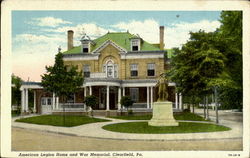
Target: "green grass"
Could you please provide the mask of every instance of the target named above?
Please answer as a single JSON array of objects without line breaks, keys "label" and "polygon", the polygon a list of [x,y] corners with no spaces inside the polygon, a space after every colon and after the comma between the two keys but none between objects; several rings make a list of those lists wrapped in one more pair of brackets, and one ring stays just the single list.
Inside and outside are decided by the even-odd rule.
[{"label": "green grass", "polygon": [[112,124],[101,127],[106,130],[115,132],[128,133],[155,134],[175,133],[190,133],[207,132],[226,131],[231,129],[227,127],[208,123],[201,123],[183,122],[179,122],[179,126],[170,126],[160,127],[150,126],[149,127],[148,122],[131,122],[127,123],[124,123]]},{"label": "green grass", "polygon": [[[174,114],[174,118],[177,120],[183,120],[198,121],[207,121],[204,118],[198,115],[192,113],[185,112],[178,114]],[[150,120],[152,117],[152,115],[148,115],[136,116],[132,115],[130,116],[124,115],[126,116],[112,116],[111,118],[121,119],[126,120]]]},{"label": "green grass", "polygon": [[16,122],[21,122],[34,124],[47,125],[58,126],[71,127],[85,124],[98,122],[102,122],[109,121],[109,120],[94,118],[93,118],[86,116],[82,116],[66,115],[65,118],[65,125],[64,122],[63,115],[42,115],[40,116],[31,117],[27,118],[24,118],[16,120]]}]

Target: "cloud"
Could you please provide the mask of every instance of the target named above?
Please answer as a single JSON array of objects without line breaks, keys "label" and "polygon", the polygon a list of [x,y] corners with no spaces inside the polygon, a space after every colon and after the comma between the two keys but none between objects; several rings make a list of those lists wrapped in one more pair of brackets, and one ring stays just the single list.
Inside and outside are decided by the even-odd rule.
[{"label": "cloud", "polygon": [[133,34],[137,34],[145,40],[152,43],[158,43],[159,27],[159,23],[153,19],[146,19],[148,20],[141,21],[137,21],[133,20],[129,22],[120,22],[114,25],[112,25],[113,27],[122,31],[128,31]]},{"label": "cloud", "polygon": [[[171,24],[173,25],[166,27],[165,25],[165,29],[164,38],[165,48],[181,47],[181,45],[186,43],[190,36],[189,33],[191,31],[195,32],[196,31],[203,30],[207,32],[215,31],[220,25],[220,21],[213,21],[203,20],[198,22],[190,23],[186,22]],[[145,40],[151,43],[159,43],[159,27],[160,25],[156,20],[152,19],[146,19],[148,20],[140,21],[135,21],[135,20],[128,22],[121,22],[114,25],[111,25],[115,28],[124,31],[129,30],[129,32],[134,34],[138,34]]]},{"label": "cloud", "polygon": [[166,30],[164,38],[165,46],[167,48],[180,47],[188,41],[189,37],[190,37],[189,32],[196,32],[200,30],[204,30],[206,32],[210,32],[214,31],[218,28],[220,27],[221,23],[218,21],[213,21],[203,20],[193,23],[189,23],[185,22],[179,23],[174,24],[169,27],[166,27]]},{"label": "cloud", "polygon": [[44,17],[40,18],[32,18],[34,19],[30,22],[27,23],[40,26],[45,26],[54,27],[58,26],[62,24],[72,24],[72,22],[66,21],[62,19],[58,18],[50,17]]},{"label": "cloud", "polygon": [[62,35],[44,35],[24,34],[19,34],[13,38],[12,49],[12,68],[13,68],[12,72],[16,75],[20,76],[22,79],[27,80],[29,76],[31,82],[32,81],[41,81],[41,79],[40,75],[44,73],[45,73],[45,65],[53,65],[55,55],[57,52],[58,46],[62,46],[62,48],[66,48],[67,37],[66,37]]},{"label": "cloud", "polygon": [[79,24],[75,26],[69,26],[59,27],[55,29],[45,29],[44,31],[50,32],[53,33],[61,33],[65,36],[63,37],[67,37],[67,31],[69,30],[73,30],[74,32],[74,40],[75,44],[73,45],[80,45],[80,40],[84,33],[86,33],[91,39],[95,39],[107,33],[108,31],[112,32],[115,30],[110,30],[99,26],[94,23],[82,23],[84,24]]}]

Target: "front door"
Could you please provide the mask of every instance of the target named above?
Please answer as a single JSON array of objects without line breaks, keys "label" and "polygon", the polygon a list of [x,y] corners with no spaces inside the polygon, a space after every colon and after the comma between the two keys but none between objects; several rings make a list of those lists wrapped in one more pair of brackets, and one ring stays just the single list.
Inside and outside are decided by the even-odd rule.
[{"label": "front door", "polygon": [[[113,110],[117,108],[117,88],[113,87],[110,87],[109,94],[109,104],[110,110]],[[104,87],[100,89],[100,93],[99,108],[100,109],[106,110],[107,104],[107,91],[106,87]]]},{"label": "front door", "polygon": [[52,97],[42,97],[41,100],[41,113],[44,114],[51,114],[52,112]]},{"label": "front door", "polygon": [[109,99],[110,103],[109,103],[111,111],[112,110],[116,109],[115,108],[116,102],[116,94],[113,92],[112,91],[109,95]]}]

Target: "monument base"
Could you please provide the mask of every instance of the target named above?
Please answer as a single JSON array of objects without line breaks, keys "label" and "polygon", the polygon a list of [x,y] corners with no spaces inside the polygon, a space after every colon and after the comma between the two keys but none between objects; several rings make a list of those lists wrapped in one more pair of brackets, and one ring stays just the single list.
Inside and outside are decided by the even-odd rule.
[{"label": "monument base", "polygon": [[173,114],[172,106],[172,102],[164,101],[166,102],[154,102],[153,107],[153,115],[152,119],[148,122],[148,125],[153,126],[177,126],[179,125],[177,121],[174,119]]}]

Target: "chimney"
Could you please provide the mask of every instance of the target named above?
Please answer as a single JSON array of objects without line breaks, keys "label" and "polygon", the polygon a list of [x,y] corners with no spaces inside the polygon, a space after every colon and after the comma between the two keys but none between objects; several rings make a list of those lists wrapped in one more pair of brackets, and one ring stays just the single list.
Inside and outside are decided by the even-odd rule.
[{"label": "chimney", "polygon": [[160,50],[164,50],[164,26],[160,26],[159,30],[160,28]]},{"label": "chimney", "polygon": [[68,33],[67,37],[68,35],[68,50],[72,49],[73,47],[73,36],[74,32],[72,30],[68,30],[67,34]]}]

